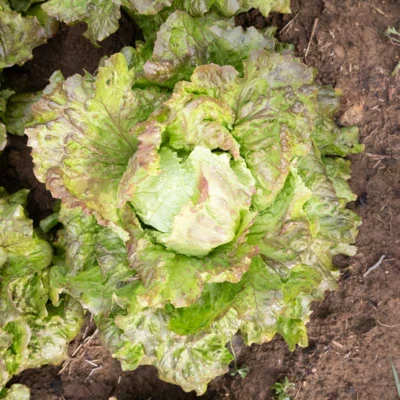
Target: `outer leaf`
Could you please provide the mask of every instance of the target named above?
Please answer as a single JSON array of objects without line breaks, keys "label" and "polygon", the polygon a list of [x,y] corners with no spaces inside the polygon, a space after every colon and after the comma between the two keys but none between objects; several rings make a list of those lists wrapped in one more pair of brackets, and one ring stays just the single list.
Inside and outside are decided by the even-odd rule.
[{"label": "outer leaf", "polygon": [[122,5],[135,12],[139,14],[152,15],[156,14],[161,11],[164,7],[168,7],[172,5],[172,0],[121,0]]},{"label": "outer leaf", "polygon": [[10,97],[14,94],[14,92],[8,89],[0,91],[0,118],[3,119],[5,118],[5,115],[7,107],[7,102]]},{"label": "outer leaf", "polygon": [[30,392],[29,388],[23,385],[19,384],[14,384],[8,389],[3,389],[0,393],[0,399],[5,400],[29,400],[30,398]]},{"label": "outer leaf", "polygon": [[44,181],[54,196],[62,199],[71,205],[79,204],[96,213],[101,221],[115,223],[118,219],[116,204],[116,190],[131,155],[136,151],[137,136],[130,130],[136,123],[146,118],[166,96],[159,90],[153,89],[144,91],[140,89],[131,90],[134,80],[133,73],[129,71],[125,57],[121,53],[110,57],[99,70],[97,79],[88,74],[83,77],[76,75],[64,81],[60,74],[54,75],[51,84],[44,93],[41,100],[31,108],[35,119],[32,125],[26,132],[30,138],[29,143],[34,149],[32,153],[35,161],[35,173],[39,180]]},{"label": "outer leaf", "polygon": [[93,217],[84,216],[80,209],[68,210],[63,207],[60,217],[66,227],[59,243],[66,250],[66,262],[64,266],[58,266],[52,269],[50,277],[51,286],[68,292],[81,301],[92,312],[97,315],[96,322],[104,338],[106,345],[122,362],[125,369],[133,369],[140,365],[154,365],[158,367],[160,376],[164,380],[181,385],[186,391],[197,390],[199,394],[205,391],[207,382],[216,376],[227,371],[229,362],[233,358],[224,345],[239,327],[235,311],[232,310],[215,324],[212,318],[206,329],[182,337],[169,328],[169,320],[174,308],[154,309],[139,305],[138,301],[147,291],[136,278],[136,272],[130,268],[127,262],[127,255],[123,242],[110,229],[97,225]]},{"label": "outer leaf", "polygon": [[33,3],[39,3],[45,0],[8,0],[9,3],[11,8],[16,11],[19,12],[26,12],[31,7]]},{"label": "outer leaf", "polygon": [[48,14],[55,17],[59,20],[69,24],[81,21],[87,23],[88,29],[84,35],[94,43],[103,40],[118,29],[118,21],[121,16],[119,2],[114,2],[110,0],[50,0],[41,6]]},{"label": "outer leaf", "polygon": [[358,143],[358,128],[354,126],[340,128],[334,123],[333,118],[334,113],[339,109],[339,101],[338,99],[340,92],[335,92],[331,87],[319,88],[318,95],[318,106],[319,115],[313,133],[313,138],[316,142],[322,155],[337,156],[343,157],[350,154],[355,154],[364,151],[364,145]]},{"label": "outer leaf", "polygon": [[49,15],[41,8],[41,4],[36,4],[28,9],[25,15],[36,17],[43,28],[45,32],[47,38],[54,37],[59,30],[60,24],[58,20],[54,17]]},{"label": "outer leaf", "polygon": [[232,358],[232,356],[224,345],[238,328],[236,313],[232,310],[217,322],[212,325],[209,330],[200,331],[193,335],[181,336],[170,331],[168,327],[168,314],[150,309],[141,309],[134,302],[128,307],[127,312],[117,311],[115,318],[115,326],[112,320],[96,320],[101,331],[106,345],[115,357],[121,360],[123,369],[134,369],[139,365],[153,365],[158,368],[159,376],[162,380],[179,385],[186,391],[196,390],[199,396],[206,391],[208,381],[228,371],[228,365]]},{"label": "outer leaf", "polygon": [[6,128],[4,124],[0,122],[0,151],[2,151],[5,147],[7,143],[7,135]]},{"label": "outer leaf", "polygon": [[80,302],[95,315],[107,314],[111,308],[113,296],[129,291],[136,278],[131,281],[135,276],[135,271],[129,267],[126,249],[122,240],[110,229],[101,227],[93,216],[85,216],[80,208],[70,210],[62,206],[59,219],[67,227],[60,233],[59,246],[63,251],[61,255],[62,262],[52,268],[50,275],[51,299],[56,305],[60,300],[59,295],[64,289]]},{"label": "outer leaf", "polygon": [[0,3],[0,27],[1,35],[0,58],[0,70],[7,67],[10,67],[15,64],[21,65],[32,58],[32,50],[36,47],[46,42],[46,35],[38,20],[34,17],[23,17],[9,8],[4,1]]},{"label": "outer leaf", "polygon": [[14,95],[8,99],[7,108],[6,112],[4,116],[4,122],[6,123],[7,131],[12,134],[20,135],[24,135],[25,125],[33,121],[33,117],[31,109],[33,103],[39,100],[41,96],[41,92],[36,93],[29,93]]},{"label": "outer leaf", "polygon": [[163,11],[180,10],[185,11],[191,15],[197,17],[202,16],[211,10],[212,11],[216,11],[226,17],[231,17],[238,13],[245,12],[253,8],[259,9],[260,12],[266,17],[272,12],[290,13],[290,0],[210,0],[176,0],[172,1],[164,0],[158,0],[150,8],[146,0],[139,6],[135,0],[123,0],[122,3],[127,7],[141,14],[153,14],[160,11],[162,7],[172,5],[172,8]]},{"label": "outer leaf", "polygon": [[271,50],[275,48],[275,41],[272,37],[272,30],[267,30],[259,32],[252,26],[245,31],[240,27],[235,26],[234,19],[223,19],[215,14],[209,14],[202,18],[197,19],[182,11],[177,11],[170,15],[157,34],[152,60],[148,61],[144,67],[145,77],[151,82],[159,83],[170,86],[183,79],[189,79],[195,66],[213,62],[221,65],[230,64],[240,70],[242,69],[242,61],[246,59],[253,50],[264,48]]},{"label": "outer leaf", "polygon": [[[52,250],[49,244],[43,240],[38,238],[33,230],[32,222],[26,217],[23,206],[26,201],[27,191],[21,191],[8,197],[2,188],[0,194],[0,262],[1,275],[0,290],[0,388],[2,388],[9,378],[27,368],[31,368],[50,363],[57,364],[67,357],[67,346],[70,340],[78,333],[82,319],[82,307],[74,300],[64,296],[59,307],[47,304],[48,297],[46,288],[48,268],[52,258]],[[18,395],[22,396],[23,392],[17,391]],[[9,391],[7,397],[14,392]]]},{"label": "outer leaf", "polygon": [[336,194],[341,201],[345,204],[351,201],[355,201],[357,197],[352,191],[347,181],[351,176],[350,161],[337,157],[336,158],[330,157],[325,157],[322,159],[326,169],[326,172],[334,187]]},{"label": "outer leaf", "polygon": [[176,0],[174,4],[178,7],[181,7],[191,14],[197,16],[202,15],[211,9],[215,9],[224,15],[228,17],[232,16],[237,13],[245,12],[253,8],[259,9],[260,12],[266,17],[272,12],[290,13],[290,0],[214,0],[197,0],[193,1],[187,0]]}]

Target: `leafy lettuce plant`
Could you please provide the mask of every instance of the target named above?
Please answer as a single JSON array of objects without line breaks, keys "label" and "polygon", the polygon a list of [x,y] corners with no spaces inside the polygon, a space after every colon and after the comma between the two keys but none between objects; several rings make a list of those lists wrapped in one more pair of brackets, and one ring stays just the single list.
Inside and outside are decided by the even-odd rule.
[{"label": "leafy lettuce plant", "polygon": [[[247,11],[252,8],[259,8],[265,17],[272,11],[286,13],[290,12],[290,4],[289,0],[269,0],[265,1],[255,0],[189,0],[88,0],[80,0],[76,1],[66,0],[49,0],[41,6],[45,12],[68,24],[72,24],[78,22],[85,22],[88,27],[85,36],[94,43],[103,40],[118,29],[119,24],[118,22],[121,17],[121,6],[125,8],[130,15],[137,16],[139,15],[154,16],[163,10],[163,15],[167,15],[176,10],[180,9],[189,13],[194,16],[201,16],[211,10],[218,12],[224,16],[229,17],[241,12]],[[162,19],[162,17],[155,17],[155,20]]]},{"label": "leafy lettuce plant", "polygon": [[271,38],[272,31],[243,30],[228,19],[209,14],[199,18],[179,9],[170,15],[162,25],[154,43],[126,49],[103,61],[96,76],[87,73],[64,79],[60,73],[55,73],[39,101],[32,106],[34,120],[26,130],[33,155],[36,175],[63,204],[59,219],[65,225],[57,241],[65,260],[50,270],[50,299],[57,305],[64,292],[76,299],[93,314],[106,346],[121,362],[124,369],[133,369],[140,365],[153,365],[158,367],[160,378],[201,394],[211,379],[227,371],[232,357],[225,344],[239,331],[247,344],[266,342],[279,332],[292,350],[296,345],[307,346],[306,324],[309,319],[311,301],[322,299],[325,291],[335,288],[337,275],[331,259],[336,254],[355,254],[354,242],[361,219],[345,206],[355,198],[347,182],[350,175],[350,162],[342,157],[363,150],[357,139],[357,128],[338,128],[332,119],[338,108],[338,92],[314,83],[314,72]]},{"label": "leafy lettuce plant", "polygon": [[13,399],[29,398],[29,390],[16,384],[10,389],[1,390],[11,377],[25,369],[32,368],[46,364],[59,364],[67,357],[67,345],[79,331],[81,325],[83,312],[79,303],[70,297],[63,295],[59,301],[57,307],[49,302],[49,274],[52,261],[53,251],[49,243],[38,236],[32,226],[32,222],[26,215],[24,207],[26,202],[28,192],[23,190],[11,195],[7,195],[4,190],[0,188],[0,272],[1,276],[0,285],[0,398]]},{"label": "leafy lettuce plant", "polygon": [[[36,47],[46,42],[47,38],[54,36],[58,29],[58,22],[43,11],[35,0],[0,0],[0,79],[2,70],[16,64],[21,65],[32,58],[32,50]],[[2,89],[0,84],[0,152],[5,148],[7,140],[7,132],[20,135],[24,135],[24,125],[30,121],[30,104],[38,99],[38,94],[21,94],[13,96],[14,92],[8,89]],[[7,105],[8,100],[12,102]]]},{"label": "leafy lettuce plant", "polygon": [[[21,65],[32,58],[32,50],[36,47],[46,42],[47,38],[53,36],[58,29],[58,24],[55,19],[50,17],[37,5],[29,8],[33,2],[31,1],[13,0],[9,1],[5,0],[0,0],[0,27],[1,35],[0,58],[0,71],[15,64]],[[23,15],[18,12],[24,11]]]}]

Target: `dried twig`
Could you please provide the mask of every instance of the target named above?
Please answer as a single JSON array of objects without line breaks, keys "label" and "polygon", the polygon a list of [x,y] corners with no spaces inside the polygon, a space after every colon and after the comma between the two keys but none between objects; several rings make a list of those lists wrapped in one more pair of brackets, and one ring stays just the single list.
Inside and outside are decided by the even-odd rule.
[{"label": "dried twig", "polygon": [[389,16],[382,11],[382,10],[377,7],[376,7],[373,5],[371,5],[377,12],[386,17],[387,17]]},{"label": "dried twig", "polygon": [[318,23],[318,18],[316,18],[313,25],[311,34],[306,51],[304,57],[306,59],[309,52],[313,38],[315,34]]},{"label": "dried twig", "polygon": [[98,370],[103,368],[103,366],[99,366],[91,370],[89,374],[84,381],[85,384],[93,374],[95,372]]},{"label": "dried twig", "polygon": [[281,35],[283,33],[289,28],[296,18],[298,16],[299,12],[296,12],[293,18],[280,30],[279,35]]},{"label": "dried twig", "polygon": [[389,328],[396,328],[400,327],[400,324],[392,325],[388,325],[381,322],[376,318],[374,319],[382,326]]},{"label": "dried twig", "polygon": [[57,375],[61,375],[66,369],[70,364],[74,358],[79,352],[79,357],[78,355],[77,359],[80,359],[83,354],[84,349],[88,346],[93,339],[98,333],[98,329],[96,329],[96,331],[90,336],[85,339],[84,340],[77,348],[73,353],[64,363],[61,369]]},{"label": "dried twig", "polygon": [[371,153],[365,152],[364,155],[372,158],[381,159],[398,159],[394,156],[388,155],[384,155]]},{"label": "dried twig", "polygon": [[93,366],[97,368],[99,366],[97,364],[89,360],[85,359],[83,360],[88,363],[88,364]]},{"label": "dried twig", "polygon": [[382,262],[386,256],[384,255],[382,255],[378,261],[366,271],[363,275],[363,277],[365,277],[371,272],[379,267],[382,263]]}]

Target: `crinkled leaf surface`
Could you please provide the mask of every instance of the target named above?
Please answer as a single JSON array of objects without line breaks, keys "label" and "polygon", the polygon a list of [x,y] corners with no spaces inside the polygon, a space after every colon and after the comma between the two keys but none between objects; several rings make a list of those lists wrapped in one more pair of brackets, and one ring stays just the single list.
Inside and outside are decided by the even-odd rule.
[{"label": "crinkled leaf surface", "polygon": [[6,111],[4,115],[4,121],[6,125],[7,131],[12,134],[20,135],[20,136],[24,135],[24,131],[25,127],[28,123],[32,122],[33,118],[31,108],[33,103],[39,100],[41,96],[41,92],[36,93],[26,93],[14,95],[8,99]]},{"label": "crinkled leaf surface", "polygon": [[10,6],[14,11],[21,12],[27,12],[28,10],[33,4],[38,3],[45,1],[46,0],[8,0]]},{"label": "crinkled leaf surface", "polygon": [[29,16],[36,17],[39,22],[43,28],[45,32],[47,38],[53,38],[59,30],[60,26],[60,22],[54,17],[47,14],[45,10],[41,6],[42,1],[39,3],[34,5],[29,8],[25,14]]},{"label": "crinkled leaf surface", "polygon": [[2,151],[5,147],[7,143],[7,134],[5,125],[1,122],[0,123],[0,151]]},{"label": "crinkled leaf surface", "polygon": [[27,387],[21,384],[14,384],[9,388],[5,388],[2,390],[0,390],[0,399],[5,400],[29,400],[30,398],[30,389]]},{"label": "crinkled leaf surface", "polygon": [[183,9],[191,14],[191,15],[196,16],[202,15],[209,11],[210,9],[219,11],[222,14],[228,17],[241,12],[245,12],[253,8],[257,9],[266,17],[272,12],[290,13],[290,0],[193,0],[175,0],[174,5],[175,7]]},{"label": "crinkled leaf surface", "polygon": [[52,298],[57,303],[59,293],[63,290],[80,300],[84,306],[96,315],[96,321],[107,346],[113,354],[121,360],[125,369],[133,369],[140,365],[156,365],[161,379],[181,385],[187,391],[196,390],[200,393],[205,391],[207,382],[214,377],[227,371],[227,367],[232,357],[225,345],[240,326],[235,311],[231,311],[214,323],[212,318],[206,330],[200,330],[188,335],[182,336],[171,329],[169,324],[174,308],[170,305],[164,309],[142,306],[138,301],[147,291],[137,279],[136,271],[129,266],[127,252],[123,242],[111,229],[98,225],[93,216],[85,216],[78,207],[72,210],[62,207],[60,218],[65,227],[60,236],[59,247],[65,250],[65,263],[53,267],[50,274],[50,285],[53,289]]},{"label": "crinkled leaf surface", "polygon": [[68,204],[73,205],[79,204],[98,215],[99,220],[115,224],[118,220],[116,204],[116,190],[132,154],[137,150],[137,135],[132,130],[135,124],[145,119],[167,96],[157,88],[147,90],[131,89],[134,83],[134,73],[129,70],[125,57],[120,53],[111,57],[100,69],[96,78],[88,74],[84,76],[76,75],[64,80],[60,73],[53,75],[52,82],[45,91],[40,101],[32,107],[34,122],[26,132],[30,139],[28,144],[34,148],[32,155],[35,159],[35,173],[39,180],[44,181],[54,196],[60,198]]},{"label": "crinkled leaf surface", "polygon": [[[172,5],[172,0],[121,0],[121,4],[131,10],[139,14],[150,15],[156,14],[161,11],[164,7],[168,7]],[[116,0],[113,1],[117,2]]]},{"label": "crinkled leaf surface", "polygon": [[0,29],[1,33],[0,48],[0,70],[4,68],[10,67],[15,64],[21,65],[32,58],[32,50],[36,47],[46,42],[46,34],[36,17],[24,17],[12,10],[8,5],[6,1],[2,0],[0,3]]},{"label": "crinkled leaf surface", "polygon": [[258,31],[253,27],[249,27],[245,32],[242,27],[235,26],[234,19],[224,19],[214,13],[208,14],[202,18],[196,18],[183,11],[177,11],[170,15],[158,32],[152,57],[144,66],[145,77],[151,82],[159,83],[170,86],[183,79],[189,79],[195,66],[213,62],[222,65],[232,65],[241,71],[243,62],[253,50],[263,48],[273,50],[277,41],[273,39],[274,29]]},{"label": "crinkled leaf surface", "polygon": [[[0,389],[6,383],[11,376],[20,372],[24,369],[36,367],[45,364],[58,364],[67,357],[67,345],[78,332],[81,324],[82,316],[82,309],[77,301],[63,295],[58,308],[48,303],[47,281],[48,270],[52,257],[52,250],[50,245],[45,241],[37,237],[33,229],[32,222],[25,215],[24,204],[26,203],[27,191],[24,190],[8,196],[2,188],[0,194],[0,269],[2,278],[0,284]],[[6,396],[11,396],[9,391]]]},{"label": "crinkled leaf surface", "polygon": [[[229,57],[231,46],[219,47],[218,57],[209,56],[198,33],[207,35],[207,21],[213,21],[209,14],[200,25],[191,25],[194,19],[181,11],[171,15],[161,30],[170,37],[155,50],[151,62],[165,67],[166,75],[155,73],[153,84],[172,86],[178,79],[171,96],[150,85],[139,71],[150,48],[129,49],[105,62],[96,78],[89,75],[64,80],[56,75],[40,102],[32,108],[36,119],[28,131],[38,177],[72,209],[63,208],[60,217],[65,227],[60,237],[61,261],[50,270],[51,299],[57,305],[63,291],[77,299],[94,314],[106,345],[128,370],[147,364],[157,366],[161,379],[181,385],[185,390],[203,393],[209,380],[225,371],[231,357],[225,345],[238,329],[247,343],[263,343],[279,332],[291,347],[307,345],[306,323],[309,319],[311,302],[322,298],[325,291],[336,287],[336,275],[331,258],[337,254],[353,255],[359,217],[344,207],[353,197],[347,184],[349,165],[341,157],[361,150],[355,128],[337,128],[332,119],[337,106],[336,94],[332,89],[318,86],[314,81],[314,73],[286,51],[276,53],[263,49]],[[121,126],[118,130],[104,115],[104,107]],[[107,88],[100,107],[97,95],[99,85]],[[216,64],[201,65],[192,73],[196,65],[212,61]],[[94,214],[85,217],[80,207]],[[246,34],[238,30],[239,43]],[[116,108],[112,98],[120,99]],[[120,131],[129,140],[121,140]],[[159,49],[160,60],[154,60]]]},{"label": "crinkled leaf surface", "polygon": [[41,6],[46,12],[46,13],[68,24],[79,22],[85,22],[88,28],[84,35],[94,43],[101,41],[117,30],[119,25],[118,21],[121,17],[120,6],[119,2],[114,2],[111,0],[49,0]]},{"label": "crinkled leaf surface", "polygon": [[88,28],[84,35],[94,43],[104,40],[118,29],[121,16],[120,6],[124,6],[138,14],[152,15],[157,13],[167,6],[171,6],[171,0],[77,0],[49,0],[41,6],[48,14],[55,17],[60,21],[70,24],[81,22],[85,22]]},{"label": "crinkled leaf surface", "polygon": [[9,98],[13,95],[13,91],[9,90],[3,90],[1,91],[0,92],[0,152],[4,149],[7,143],[7,130],[5,125],[2,121],[6,120],[5,119],[5,115],[7,107],[7,102]]}]

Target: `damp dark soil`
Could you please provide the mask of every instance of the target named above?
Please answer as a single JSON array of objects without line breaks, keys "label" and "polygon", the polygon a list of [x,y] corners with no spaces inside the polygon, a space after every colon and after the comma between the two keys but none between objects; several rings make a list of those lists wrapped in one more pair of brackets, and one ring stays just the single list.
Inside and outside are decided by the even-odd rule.
[{"label": "damp dark soil", "polygon": [[[310,347],[289,352],[283,340],[278,337],[266,344],[247,347],[236,344],[238,364],[249,366],[249,373],[245,379],[227,374],[212,381],[203,399],[272,400],[271,385],[287,376],[295,385],[290,396],[296,400],[394,400],[398,398],[390,365],[389,355],[400,372],[400,75],[390,75],[400,59],[400,48],[392,44],[384,34],[388,26],[400,27],[400,1],[394,0],[292,0],[292,14],[284,16],[276,14],[267,19],[254,11],[237,17],[237,23],[246,26],[277,26],[279,40],[295,44],[295,52],[308,65],[318,69],[318,82],[333,85],[343,91],[342,108],[336,119],[340,125],[359,124],[360,138],[366,147],[365,153],[351,157],[353,170],[351,185],[359,199],[349,206],[362,216],[363,222],[357,241],[358,253],[354,258],[343,257],[336,260],[341,273],[338,290],[328,294],[324,301],[313,306],[314,313],[309,324]],[[193,393],[185,393],[176,386],[160,381],[153,367],[141,367],[132,372],[122,372],[118,362],[111,358],[95,335],[81,356],[60,374],[60,367],[46,366],[24,372],[13,380],[30,386],[33,400],[106,400],[115,397],[119,400],[176,400],[197,398]],[[34,51],[34,59],[21,67],[8,69],[7,77],[16,91],[41,90],[54,70],[59,69],[67,76],[85,69],[94,72],[101,57],[119,51],[124,45],[133,45],[139,33],[129,19],[123,18],[119,31],[104,42],[101,48],[95,48],[82,36],[83,26],[63,27],[57,36]],[[29,201],[29,212],[36,221],[48,214],[53,201],[44,187],[35,180],[26,138],[11,137],[0,161],[0,185],[12,192],[23,187],[32,189]],[[365,271],[385,255],[380,267],[364,277]],[[94,334],[96,328],[88,321],[85,326],[86,335]],[[71,345],[71,353],[83,341],[83,332]],[[102,367],[94,371],[91,362]]]}]

